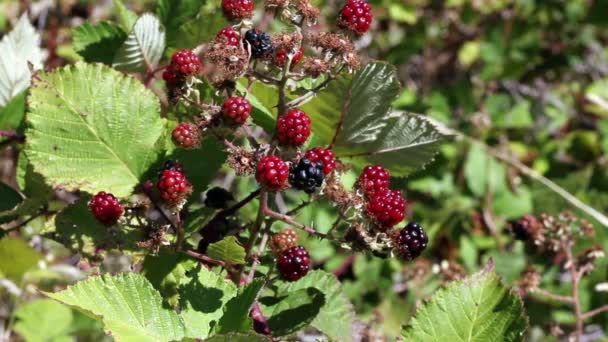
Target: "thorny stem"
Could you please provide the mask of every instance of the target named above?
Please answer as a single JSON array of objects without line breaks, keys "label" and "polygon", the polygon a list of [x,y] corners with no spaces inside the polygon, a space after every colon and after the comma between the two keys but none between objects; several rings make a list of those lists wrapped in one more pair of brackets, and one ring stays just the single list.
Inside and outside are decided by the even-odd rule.
[{"label": "thorny stem", "polygon": [[266,208],[264,211],[264,214],[284,222],[303,230],[309,234],[323,238],[327,237],[327,235],[322,233],[318,232],[312,228],[300,223],[296,221],[290,216],[285,214],[281,214],[270,209]]},{"label": "thorny stem", "polygon": [[146,195],[150,200],[153,205],[161,214],[165,219],[176,231],[177,232],[178,231],[178,227],[177,227],[179,223],[172,218],[164,209],[158,203],[155,199],[150,189],[145,186],[143,186],[143,190]]},{"label": "thorny stem", "polygon": [[203,254],[196,252],[192,250],[185,250],[184,253],[196,259],[213,264],[219,266],[223,267],[229,270],[233,268],[232,264],[230,264],[224,261],[215,259]]},{"label": "thorny stem", "polygon": [[585,320],[593,317],[601,313],[606,312],[608,311],[608,304],[606,304],[604,305],[599,307],[588,312],[583,314],[582,317],[583,320]]},{"label": "thorny stem", "polygon": [[[260,194],[259,207],[257,217],[255,222],[251,228],[250,234],[251,234],[245,248],[246,253],[245,260],[248,260],[251,256],[252,250],[254,245],[256,241],[261,227],[264,222],[264,212],[267,207],[268,203],[268,194],[266,190],[262,190]],[[237,278],[235,279],[241,279],[242,276],[245,269],[242,267]]]},{"label": "thorny stem", "polygon": [[572,295],[575,312],[576,321],[575,340],[576,342],[580,342],[583,334],[583,320],[584,322],[583,314],[581,308],[579,292],[579,286],[581,274],[577,269],[577,265],[574,257],[572,251],[572,246],[569,242],[564,242],[564,247],[569,265],[568,266],[569,271],[572,279]]},{"label": "thorny stem", "polygon": [[268,233],[264,233],[262,237],[262,239],[257,252],[257,258],[256,256],[251,267],[251,269],[247,278],[249,283],[250,282],[254,279],[256,269],[260,262],[259,261],[259,256],[265,251],[267,244],[269,240],[269,235]]},{"label": "thorny stem", "polygon": [[540,288],[536,288],[531,292],[540,294],[540,295],[548,298],[558,302],[570,303],[574,303],[574,298],[570,296],[566,296],[555,294],[546,290]]},{"label": "thorny stem", "polygon": [[327,86],[331,81],[335,79],[336,76],[328,75],[326,79],[314,88],[310,90],[306,93],[299,97],[293,100],[286,103],[286,108],[292,108],[300,106],[306,103],[311,100],[314,96]]},{"label": "thorny stem", "polygon": [[229,208],[224,209],[219,212],[203,227],[202,226],[201,230],[207,229],[206,228],[219,220],[223,219],[234,214],[235,213],[259,195],[262,189],[257,189],[251,193],[246,197],[240,201]]}]

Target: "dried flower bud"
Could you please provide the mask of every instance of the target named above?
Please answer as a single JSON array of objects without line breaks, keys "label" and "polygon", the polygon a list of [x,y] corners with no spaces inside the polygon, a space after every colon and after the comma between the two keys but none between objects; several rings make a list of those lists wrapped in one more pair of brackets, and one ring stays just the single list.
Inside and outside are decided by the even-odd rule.
[{"label": "dried flower bud", "polygon": [[584,276],[592,272],[595,268],[595,263],[597,259],[605,257],[605,252],[601,246],[595,246],[586,250],[578,256],[576,263],[582,272]]},{"label": "dried flower bud", "polygon": [[249,61],[248,53],[240,46],[229,45],[222,41],[214,41],[206,55],[206,57],[209,61],[208,65],[213,68],[210,72],[210,79],[215,84],[222,84],[227,81],[231,81],[236,79],[244,74],[247,68]]},{"label": "dried flower bud", "polygon": [[518,240],[527,241],[531,240],[535,241],[542,238],[542,226],[540,222],[534,216],[530,215],[526,215],[521,218],[510,222],[510,231],[514,238]]},{"label": "dried flower bud", "polygon": [[322,74],[326,73],[331,69],[327,62],[323,61],[322,59],[316,58],[307,57],[304,61],[302,67],[305,73],[310,76],[314,78],[318,77]]},{"label": "dried flower bud", "polygon": [[255,155],[253,151],[243,148],[237,148],[237,149],[229,151],[229,155],[227,159],[227,164],[234,170],[237,175],[241,176],[254,174],[256,169]]},{"label": "dried flower bud", "polygon": [[311,25],[316,23],[320,14],[319,9],[315,7],[311,4],[309,0],[295,0],[294,3],[295,8],[299,11],[302,17],[307,23]]},{"label": "dried flower bud", "polygon": [[519,290],[521,296],[525,296],[528,292],[533,292],[540,285],[541,277],[534,267],[530,266],[523,272],[520,282],[519,280]]}]

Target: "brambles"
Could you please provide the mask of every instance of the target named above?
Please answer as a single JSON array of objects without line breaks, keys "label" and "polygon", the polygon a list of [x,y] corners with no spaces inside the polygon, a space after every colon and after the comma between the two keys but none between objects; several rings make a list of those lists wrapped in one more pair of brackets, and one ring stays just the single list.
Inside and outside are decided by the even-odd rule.
[{"label": "brambles", "polygon": [[289,174],[289,167],[287,163],[283,161],[279,156],[270,155],[262,158],[258,163],[256,169],[256,180],[262,185],[270,190],[277,191],[275,190],[280,190],[286,186]]},{"label": "brambles", "polygon": [[275,254],[281,254],[283,251],[298,245],[298,236],[297,232],[292,229],[284,229],[274,235],[272,239],[272,248]]},{"label": "brambles", "polygon": [[371,11],[371,6],[366,0],[348,0],[347,4],[340,10],[338,25],[356,33],[357,34],[362,34],[368,31],[371,25],[373,18]]},{"label": "brambles", "polygon": [[386,169],[379,165],[371,165],[365,167],[359,177],[357,185],[365,195],[370,196],[378,192],[388,189],[390,185],[390,173]]},{"label": "brambles", "polygon": [[233,123],[240,125],[245,123],[249,117],[252,110],[252,107],[249,102],[243,97],[231,97],[226,99],[222,107],[222,111],[223,115],[227,118]]},{"label": "brambles", "polygon": [[391,232],[391,239],[392,237],[395,252],[399,257],[405,260],[412,260],[416,258],[427,248],[428,238],[423,228],[417,222],[409,222],[404,228],[392,231]]},{"label": "brambles", "polygon": [[399,190],[390,190],[386,189],[374,193],[367,204],[366,211],[369,217],[375,222],[382,227],[391,227],[399,223],[404,219],[406,202]]},{"label": "brambles", "polygon": [[179,146],[186,149],[190,149],[195,147],[199,144],[199,140],[200,140],[198,127],[193,124],[189,123],[181,123],[172,131],[172,137],[175,143]]},{"label": "brambles", "polygon": [[311,262],[310,257],[306,249],[302,246],[295,246],[282,251],[278,259],[277,264],[280,273],[283,278],[288,281],[295,281],[305,276],[310,269],[310,264]]},{"label": "brambles", "polygon": [[251,18],[255,5],[252,0],[222,0],[222,8],[225,15],[228,19],[233,20],[238,20]]},{"label": "brambles", "polygon": [[191,193],[192,189],[190,184],[182,171],[169,169],[170,170],[164,170],[159,178],[157,185],[161,198],[169,204],[176,206],[181,204],[185,199]]},{"label": "brambles", "polygon": [[262,32],[256,29],[251,29],[246,32],[244,38],[246,45],[250,48],[251,52],[253,58],[263,58],[269,56],[274,50],[271,40],[271,38],[269,34],[265,32]]},{"label": "brambles", "polygon": [[310,194],[314,193],[316,189],[322,186],[324,178],[323,167],[323,162],[317,162],[315,163],[306,158],[302,158],[295,166],[290,169],[289,182],[294,188],[305,191],[305,192]]},{"label": "brambles", "polygon": [[297,109],[292,109],[277,119],[277,137],[280,142],[285,145],[296,146],[302,145],[307,140],[311,133],[311,121],[304,111]]},{"label": "brambles", "polygon": [[98,221],[104,225],[108,226],[112,225],[117,222],[120,217],[124,214],[124,209],[116,197],[112,194],[101,191],[94,196],[88,203],[88,207],[93,215]]},{"label": "brambles", "polygon": [[327,175],[332,172],[335,168],[335,156],[332,150],[320,147],[316,147],[307,151],[305,154],[305,158],[306,158],[313,162],[321,162],[323,166],[323,174]]},{"label": "brambles", "polygon": [[239,46],[240,42],[240,36],[238,32],[234,29],[229,26],[224,28],[219,32],[218,33],[216,37],[216,40],[221,41],[228,45],[235,46]]}]

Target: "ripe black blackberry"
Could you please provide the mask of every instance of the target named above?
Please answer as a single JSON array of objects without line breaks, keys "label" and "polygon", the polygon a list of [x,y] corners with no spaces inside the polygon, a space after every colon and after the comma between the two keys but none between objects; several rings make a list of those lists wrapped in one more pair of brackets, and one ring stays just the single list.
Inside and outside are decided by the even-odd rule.
[{"label": "ripe black blackberry", "polygon": [[315,163],[306,158],[302,158],[299,163],[291,168],[289,176],[289,182],[294,188],[305,191],[307,193],[311,194],[315,192],[316,188],[320,187],[324,180],[323,163],[319,162]]},{"label": "ripe black blackberry", "polygon": [[221,209],[227,207],[228,203],[235,200],[233,196],[229,191],[219,187],[215,187],[207,191],[205,200],[204,201],[205,206],[215,209]]},{"label": "ripe black blackberry", "polygon": [[265,57],[271,54],[274,50],[271,40],[271,36],[266,32],[262,32],[256,29],[249,29],[245,34],[244,40],[246,44],[247,43],[251,50],[252,58],[260,58]]},{"label": "ripe black blackberry", "polygon": [[277,265],[282,278],[288,281],[295,281],[306,275],[310,269],[311,260],[308,251],[302,246],[296,246],[285,250],[281,253],[278,259]]},{"label": "ripe black blackberry", "polygon": [[531,240],[535,240],[542,228],[542,224],[538,220],[537,218],[532,215],[525,215],[517,220],[513,220],[509,222],[510,226],[510,231],[513,237],[517,240],[526,241]]},{"label": "ripe black blackberry", "polygon": [[401,258],[409,261],[414,259],[420,255],[426,248],[428,243],[428,237],[422,227],[417,222],[411,222],[402,229],[391,231],[391,237],[393,242],[395,254]]}]

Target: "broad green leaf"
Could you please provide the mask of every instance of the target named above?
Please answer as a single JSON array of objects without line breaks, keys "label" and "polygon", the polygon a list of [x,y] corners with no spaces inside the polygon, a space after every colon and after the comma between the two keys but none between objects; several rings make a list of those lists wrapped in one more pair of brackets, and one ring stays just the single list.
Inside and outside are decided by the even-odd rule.
[{"label": "broad green leaf", "polygon": [[224,16],[217,13],[218,8],[207,8],[210,6],[203,6],[195,17],[182,25],[176,37],[175,41],[171,41],[173,49],[181,49],[186,48],[191,49],[201,44],[211,41],[222,28],[229,25],[229,23]]},{"label": "broad green leaf", "polygon": [[223,316],[221,318],[218,323],[217,333],[222,334],[232,332],[246,332],[252,329],[252,322],[249,317],[249,313],[259,294],[265,283],[264,279],[256,279],[246,286],[239,289],[239,293],[234,297],[228,301],[225,307]]},{"label": "broad green leaf", "polygon": [[229,280],[201,266],[197,273],[191,278],[187,282],[183,282],[179,289],[180,299],[181,313],[186,325],[186,336],[193,338],[205,338],[209,336],[212,326],[216,324],[222,316],[224,308],[227,302],[237,294],[237,287]]},{"label": "broad green leaf", "polygon": [[225,238],[220,241],[210,244],[207,249],[207,255],[213,258],[227,262],[233,264],[241,264],[245,263],[245,259],[246,253],[243,247],[238,243],[237,239],[233,235]]},{"label": "broad green leaf", "polygon": [[103,22],[96,24],[91,24],[85,21],[85,23],[73,29],[73,34],[74,48],[77,53],[83,57],[86,62],[100,62],[109,65],[111,65],[116,53],[126,40],[127,36],[126,32],[119,26],[111,22]]},{"label": "broad green leaf", "polygon": [[38,299],[18,307],[15,312],[16,322],[14,327],[15,331],[23,337],[27,342],[41,342],[65,340],[71,340],[68,334],[73,318],[72,309],[69,307],[51,299]]},{"label": "broad green leaf", "polygon": [[42,68],[43,55],[40,46],[40,36],[30,22],[28,18],[27,14],[23,14],[16,24],[12,31],[5,35],[0,42],[0,108],[6,106],[10,101],[29,87],[31,76],[28,63],[31,63],[34,70],[38,70]]},{"label": "broad green leaf", "polygon": [[140,178],[157,158],[159,151],[156,145],[163,132],[164,126],[158,99],[138,81],[100,64],[93,65],[79,63],[48,73],[39,74],[40,80],[34,83],[29,99],[29,111],[27,115],[29,127],[26,133],[28,140],[25,151],[36,172],[42,174],[50,185],[72,191],[78,189],[94,193],[108,190],[120,198],[130,194],[133,188],[140,183]]},{"label": "broad green leaf", "polygon": [[171,251],[166,248],[162,248],[157,255],[150,255],[146,256],[142,266],[141,274],[145,276],[150,282],[163,296],[171,305],[176,305],[179,298],[178,289],[179,285],[186,277],[186,272],[195,267],[196,262],[184,254]]},{"label": "broad green leaf", "polygon": [[306,276],[295,282],[279,284],[277,294],[279,296],[285,296],[292,292],[303,289],[314,288],[322,292],[325,298],[325,302],[316,318],[312,322],[312,326],[319,330],[332,339],[344,342],[352,341],[352,326],[354,318],[354,312],[351,304],[346,296],[342,291],[340,282],[331,274],[321,270],[315,270],[308,273]]},{"label": "broad green leaf", "polygon": [[272,341],[268,338],[257,334],[251,333],[246,334],[230,333],[232,334],[218,335],[214,336],[210,338],[204,340],[204,342],[267,342]]},{"label": "broad green leaf", "polygon": [[608,117],[608,79],[604,78],[591,83],[585,91],[585,98],[588,100],[585,106],[585,109],[591,112],[601,116],[604,118]]},{"label": "broad green leaf", "polygon": [[348,159],[360,166],[371,163],[379,163],[386,167],[396,176],[404,176],[431,161],[442,141],[449,137],[438,126],[422,116],[401,112],[389,113],[391,104],[399,93],[399,86],[394,68],[386,63],[375,62],[367,65],[353,75],[344,75],[331,82],[317,97],[301,108],[311,116],[315,135],[325,143],[332,143],[337,156]]},{"label": "broad green leaf", "polygon": [[80,310],[103,321],[105,330],[109,333],[118,341],[168,341],[179,340],[184,337],[185,329],[184,322],[174,311],[165,308],[161,296],[143,276],[135,273],[126,273],[113,276],[111,275],[94,276],[87,279],[56,293],[44,293],[49,297]]},{"label": "broad green leaf", "polygon": [[[270,134],[274,131],[276,123],[275,113],[269,109],[268,104],[266,104],[256,95],[260,95],[265,97],[269,97],[271,93],[276,93],[277,90],[269,86],[254,86],[253,90],[247,94],[247,98],[253,108],[251,114],[253,122],[263,128],[266,132]],[[237,88],[240,92],[245,93],[247,89],[241,84],[237,82]]]},{"label": "broad green leaf", "polygon": [[123,44],[114,57],[113,66],[118,69],[125,71],[135,71],[152,70],[157,64],[161,58],[165,48],[165,32],[159,20],[152,14],[146,13],[139,18]]},{"label": "broad green leaf", "polygon": [[18,238],[6,237],[0,240],[0,273],[1,275],[18,284],[21,280],[24,274],[29,270],[37,266],[38,261],[42,259],[42,255],[32,248],[24,241]]},{"label": "broad green leaf", "polygon": [[492,156],[488,155],[482,145],[478,144],[472,144],[465,162],[464,169],[465,178],[468,186],[472,193],[477,196],[482,196],[487,192],[491,194],[499,193],[505,191],[506,187],[506,168],[502,164],[495,160]]},{"label": "broad green leaf", "polygon": [[196,16],[201,8],[202,5],[205,4],[205,0],[184,0],[180,1],[168,0],[158,0],[157,5],[156,14],[165,27],[167,32],[167,46],[174,46],[174,43],[178,36],[180,28],[192,18]]},{"label": "broad green leaf", "polygon": [[73,252],[81,253],[85,257],[89,258],[102,256],[105,251],[116,249],[120,250],[124,253],[133,253],[142,252],[136,243],[145,239],[144,232],[145,227],[119,227],[110,228],[102,225],[95,219],[88,208],[87,203],[89,198],[83,198],[68,206],[55,216],[54,223],[54,231],[48,232],[45,235],[50,238],[61,243]]},{"label": "broad green leaf", "polygon": [[13,210],[16,207],[23,201],[23,197],[14,189],[3,182],[0,181],[0,213]]},{"label": "broad green leaf", "polygon": [[297,290],[289,293],[285,296],[277,298],[269,297],[259,299],[262,304],[262,311],[274,336],[284,336],[289,335],[309,325],[319,313],[325,302],[325,298],[322,292],[312,287]]},{"label": "broad green leaf", "polygon": [[[23,119],[25,114],[26,102],[26,90],[12,98],[6,106],[2,107],[0,105],[0,129],[9,131],[13,131],[22,132],[24,125]],[[4,138],[0,136],[0,140],[4,140]]]},{"label": "broad green leaf", "polygon": [[114,9],[118,18],[118,21],[120,25],[125,32],[130,32],[133,28],[138,18],[137,14],[136,14],[127,8],[122,0],[112,0],[114,5]]},{"label": "broad green leaf", "polygon": [[462,281],[453,282],[446,288],[438,290],[427,304],[419,308],[415,316],[403,331],[403,338],[408,341],[522,341],[528,324],[521,299],[502,284],[494,271],[494,266],[491,260],[482,271]]}]

